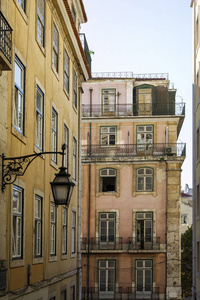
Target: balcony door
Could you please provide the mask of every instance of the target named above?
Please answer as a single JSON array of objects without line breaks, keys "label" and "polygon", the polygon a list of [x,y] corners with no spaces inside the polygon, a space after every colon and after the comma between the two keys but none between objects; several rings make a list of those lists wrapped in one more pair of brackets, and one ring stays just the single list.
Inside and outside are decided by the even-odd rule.
[{"label": "balcony door", "polygon": [[153,148],[153,125],[144,125],[140,126],[141,125],[137,126],[137,151],[141,151],[152,150]]},{"label": "balcony door", "polygon": [[116,106],[116,89],[103,89],[102,92],[102,107],[103,115],[113,115],[115,114]]},{"label": "balcony door", "polygon": [[136,299],[150,299],[152,296],[152,260],[136,260]]},{"label": "balcony door", "polygon": [[114,299],[115,285],[115,260],[99,260],[99,299]]},{"label": "balcony door", "polygon": [[112,212],[108,213],[100,213],[99,216],[99,235],[100,249],[113,249],[115,245],[115,239],[116,221],[116,214]]},{"label": "balcony door", "polygon": [[136,248],[140,250],[145,249],[147,250],[152,248],[152,244],[153,220],[153,213],[149,212],[145,213],[141,212],[137,212],[139,213],[136,213],[136,231],[137,235],[136,240]]}]

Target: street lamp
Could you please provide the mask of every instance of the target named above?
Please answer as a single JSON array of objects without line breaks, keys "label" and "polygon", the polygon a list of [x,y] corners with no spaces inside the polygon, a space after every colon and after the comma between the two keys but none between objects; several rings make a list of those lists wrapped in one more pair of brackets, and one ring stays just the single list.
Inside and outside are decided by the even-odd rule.
[{"label": "street lamp", "polygon": [[[64,143],[62,146],[62,152],[42,152],[34,154],[24,156],[7,158],[3,153],[2,156],[2,192],[4,192],[6,185],[14,183],[18,176],[23,176],[28,167],[34,159],[40,156],[48,154],[58,154],[62,155],[62,166],[59,168],[60,170],[53,181],[54,182],[50,182],[54,199],[55,205],[69,205],[73,190],[75,184],[70,180],[70,174],[66,170],[64,166],[64,158],[66,146]],[[13,176],[14,174],[14,180]]]},{"label": "street lamp", "polygon": [[[71,181],[70,176],[70,174],[66,172],[66,168],[64,166],[64,155],[63,153],[62,162],[62,166],[59,168],[60,170],[58,174],[55,174],[56,176],[52,183],[50,182],[54,199],[55,205],[65,205],[69,206],[69,204],[73,190],[75,184]],[[64,154],[65,147],[65,143],[62,147],[63,152]]]}]

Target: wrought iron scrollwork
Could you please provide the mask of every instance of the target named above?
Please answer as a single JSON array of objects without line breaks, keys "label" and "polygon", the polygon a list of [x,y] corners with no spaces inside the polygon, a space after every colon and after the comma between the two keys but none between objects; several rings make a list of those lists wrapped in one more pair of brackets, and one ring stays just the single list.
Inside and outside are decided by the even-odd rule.
[{"label": "wrought iron scrollwork", "polygon": [[14,183],[17,177],[19,176],[23,176],[27,169],[34,159],[45,154],[59,154],[64,155],[64,149],[62,148],[63,152],[42,152],[34,154],[18,157],[8,158],[7,159],[3,153],[2,156],[2,191],[4,191],[6,185]]}]

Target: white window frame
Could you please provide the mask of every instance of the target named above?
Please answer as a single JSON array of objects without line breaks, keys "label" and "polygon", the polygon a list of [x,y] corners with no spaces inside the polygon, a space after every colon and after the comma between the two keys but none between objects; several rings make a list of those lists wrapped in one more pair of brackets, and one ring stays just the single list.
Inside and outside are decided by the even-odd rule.
[{"label": "white window frame", "polygon": [[[112,192],[116,193],[117,191],[117,170],[112,168],[103,168],[105,169],[100,169],[99,176],[99,185],[100,193],[114,193]],[[115,179],[115,190],[111,191],[103,191],[103,178],[111,178],[109,177],[114,177]]]},{"label": "white window frame", "polygon": [[57,212],[56,207],[54,203],[51,203],[50,212],[50,219],[51,223],[50,226],[51,224],[50,231],[50,254],[51,256],[55,256],[56,254],[56,239],[57,223]]},{"label": "white window frame", "polygon": [[[114,243],[116,238],[116,213],[114,212],[100,212],[99,215],[99,239],[100,243]],[[113,233],[114,234],[110,235],[110,232],[113,227]],[[101,232],[105,229],[106,232]],[[103,216],[104,215],[106,216]],[[115,226],[112,226],[113,225]]]},{"label": "white window frame", "polygon": [[[137,192],[152,192],[154,189],[154,170],[152,168],[144,167],[142,168],[138,168],[136,171],[136,186]],[[143,185],[143,188],[142,188],[138,185]],[[151,182],[147,182],[150,178]],[[148,189],[148,185],[151,185],[150,189],[149,187]],[[143,173],[142,175],[142,171],[143,169]],[[151,174],[150,172],[151,170]]]},{"label": "white window frame", "polygon": [[137,125],[137,150],[140,151],[149,150],[153,143],[154,127],[153,125]]},{"label": "white window frame", "polygon": [[[52,107],[52,120],[51,137],[51,151],[53,152],[57,152],[58,138],[58,114],[56,110]],[[57,154],[55,153],[53,153],[51,157],[52,160],[56,163],[57,163]]]},{"label": "white window frame", "polygon": [[[42,216],[43,210],[42,212],[43,206],[43,199],[41,196],[37,195],[35,195],[35,257],[42,257]],[[39,209],[36,209],[37,208]]]},{"label": "white window frame", "polygon": [[[99,294],[100,298],[104,299],[104,297],[107,298],[111,298],[113,299],[115,291],[116,280],[115,276],[116,272],[116,261],[112,259],[105,260],[101,259],[102,260],[99,260],[98,268],[99,276]],[[114,284],[113,287],[109,287],[109,280],[111,277],[112,276]],[[102,286],[102,280],[104,281]]]},{"label": "white window frame", "polygon": [[[25,68],[24,66],[18,58],[19,57],[15,56],[15,88],[14,107],[14,127],[22,134],[24,134],[24,129],[25,111]],[[18,80],[16,79],[19,79],[19,82],[17,82]],[[19,72],[16,71],[18,70]]]},{"label": "white window frame", "polygon": [[[17,186],[13,185],[13,207],[12,211],[13,217],[12,215],[13,220],[12,223],[13,227],[12,236],[12,258],[15,259],[22,259],[23,257],[23,230],[24,214],[23,210],[24,200],[24,190],[21,188]],[[19,194],[17,198],[17,195],[14,194]]]},{"label": "white window frame", "polygon": [[74,69],[73,78],[73,104],[76,109],[77,109],[78,98],[77,85],[77,79],[78,81],[77,75]]},{"label": "white window frame", "polygon": [[72,211],[72,232],[71,241],[71,245],[72,249],[71,250],[72,254],[75,254],[76,252],[76,212],[74,211]]},{"label": "white window frame", "polygon": [[[142,244],[148,243],[152,243],[153,239],[153,212],[142,211],[140,212],[136,212],[136,242],[140,244],[143,249]],[[143,231],[141,231],[139,224],[141,224],[142,221],[143,223]],[[149,234],[149,230],[150,228],[150,232]]]},{"label": "white window frame", "polygon": [[[44,94],[38,85],[37,84],[36,91],[36,146],[41,150],[43,150],[44,136]],[[39,108],[38,106],[38,97],[40,97],[41,104]]]},{"label": "white window frame", "polygon": [[[45,0],[37,0],[37,40],[42,47],[44,48],[45,44]],[[42,10],[43,7],[43,12]]]},{"label": "white window frame", "polygon": [[70,59],[68,54],[65,48],[64,50],[64,89],[67,93],[68,94],[69,94],[70,78]]},{"label": "white window frame", "polygon": [[63,137],[65,146],[66,146],[64,158],[64,166],[68,171],[68,161],[69,159],[68,154],[69,150],[68,152],[69,142],[69,130],[66,124],[64,124],[64,130],[63,128],[64,132]]},{"label": "white window frame", "polygon": [[65,207],[63,207],[63,217],[62,234],[62,254],[66,255],[67,254],[67,250],[68,240],[67,242],[68,236],[68,209]]},{"label": "white window frame", "polygon": [[[100,138],[101,146],[114,146],[116,145],[117,137],[117,127],[115,126],[101,126],[100,129]],[[114,136],[114,140],[113,137],[112,138],[111,140],[111,136],[113,136]],[[114,144],[113,142],[114,141]]]},{"label": "white window frame", "polygon": [[188,225],[188,214],[185,213],[181,213],[181,225]]},{"label": "white window frame", "polygon": [[54,22],[53,23],[53,32],[52,37],[53,35],[52,48],[52,64],[54,69],[58,74],[59,68],[59,33],[57,28]]},{"label": "white window frame", "polygon": [[[147,296],[145,297],[151,296],[152,292],[153,284],[153,264],[152,260],[147,259],[145,260],[140,259],[136,260],[136,296]],[[150,278],[151,283],[150,288],[146,288],[146,284],[147,272],[150,272]],[[138,288],[138,280],[139,276],[141,278],[142,276],[142,283],[141,287]],[[151,266],[147,266],[147,262],[149,265]]]},{"label": "white window frame", "polygon": [[19,4],[25,13],[26,13],[26,0],[17,0]]},{"label": "white window frame", "polygon": [[114,88],[110,88],[112,89],[102,89],[102,103],[103,113],[114,113],[116,110],[116,89]]},{"label": "white window frame", "polygon": [[73,137],[73,179],[76,180],[77,180],[77,141],[75,137]]}]

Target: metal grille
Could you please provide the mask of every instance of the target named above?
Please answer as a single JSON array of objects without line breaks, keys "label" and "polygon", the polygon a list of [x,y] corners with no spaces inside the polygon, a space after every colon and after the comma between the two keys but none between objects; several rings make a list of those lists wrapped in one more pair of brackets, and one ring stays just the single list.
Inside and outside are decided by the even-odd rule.
[{"label": "metal grille", "polygon": [[1,51],[10,63],[11,63],[12,53],[12,30],[9,24],[3,15],[1,11],[0,12],[0,49]]},{"label": "metal grille", "polygon": [[89,66],[90,71],[91,69],[91,57],[89,48],[87,42],[86,38],[84,33],[80,33],[79,35],[82,46],[86,57],[87,62]]},{"label": "metal grille", "polygon": [[168,80],[168,73],[155,73],[139,74],[135,74],[132,72],[94,72],[96,73],[92,73],[92,78],[126,78],[143,79],[153,79]]}]

